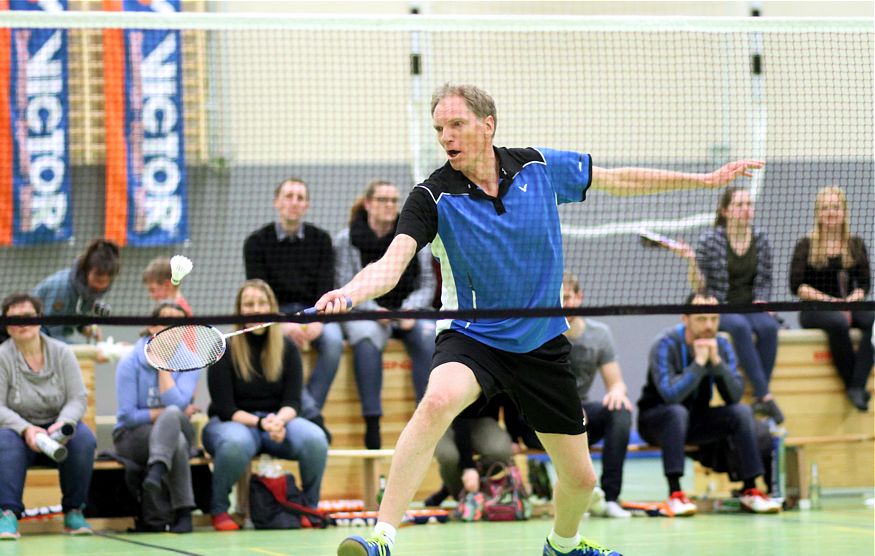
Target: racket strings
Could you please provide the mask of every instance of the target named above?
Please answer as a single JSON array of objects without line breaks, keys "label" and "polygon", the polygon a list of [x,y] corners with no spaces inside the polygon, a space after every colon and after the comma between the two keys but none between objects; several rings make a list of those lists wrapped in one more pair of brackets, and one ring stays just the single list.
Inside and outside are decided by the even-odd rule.
[{"label": "racket strings", "polygon": [[211,365],[220,359],[225,350],[225,342],[220,332],[213,327],[196,325],[181,325],[165,329],[159,333],[147,344],[145,352],[147,359],[152,366],[167,370],[176,370],[181,371],[199,369]]}]

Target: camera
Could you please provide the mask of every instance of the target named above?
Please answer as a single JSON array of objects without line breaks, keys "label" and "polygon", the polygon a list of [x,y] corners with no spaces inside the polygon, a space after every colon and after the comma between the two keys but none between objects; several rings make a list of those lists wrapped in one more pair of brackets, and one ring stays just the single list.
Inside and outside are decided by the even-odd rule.
[{"label": "camera", "polygon": [[104,317],[110,316],[111,312],[111,308],[110,304],[104,301],[95,301],[92,308],[92,312],[95,316]]}]

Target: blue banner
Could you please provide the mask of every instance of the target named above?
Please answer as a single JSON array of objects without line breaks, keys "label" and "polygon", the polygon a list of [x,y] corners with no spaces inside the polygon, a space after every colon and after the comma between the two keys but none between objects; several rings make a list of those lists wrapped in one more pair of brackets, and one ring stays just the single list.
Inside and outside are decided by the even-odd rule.
[{"label": "blue banner", "polygon": [[[69,174],[67,32],[55,29],[12,29],[10,43],[9,55],[9,107],[12,143],[12,245],[27,245],[67,240],[72,237],[71,179]],[[67,7],[67,0],[10,0],[9,7],[14,10],[45,11],[64,11]]]},{"label": "blue banner", "polygon": [[[126,139],[127,199],[128,205],[126,243],[136,246],[152,246],[179,243],[188,239],[187,194],[184,149],[183,100],[181,62],[182,41],[180,31],[152,30],[126,30],[124,34],[125,78],[124,134]],[[175,12],[180,10],[179,0],[123,0],[123,11],[150,12]]]}]

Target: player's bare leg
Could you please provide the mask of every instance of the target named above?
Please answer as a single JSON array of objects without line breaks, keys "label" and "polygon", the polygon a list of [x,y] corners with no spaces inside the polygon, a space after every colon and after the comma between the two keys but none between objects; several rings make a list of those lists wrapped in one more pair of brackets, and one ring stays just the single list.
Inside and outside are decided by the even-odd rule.
[{"label": "player's bare leg", "polygon": [[446,363],[435,368],[431,373],[426,393],[399,438],[391,464],[384,495],[380,507],[375,537],[364,539],[360,537],[351,537],[343,541],[338,550],[339,556],[381,554],[378,543],[385,542],[374,538],[380,534],[382,524],[397,528],[426,473],[438,442],[458,414],[479,397],[481,390],[471,369],[459,363]]},{"label": "player's bare leg", "polygon": [[545,545],[544,554],[578,556],[588,556],[592,554],[601,554],[616,555],[617,553],[605,550],[598,544],[578,536],[578,531],[581,520],[590,503],[591,496],[597,480],[589,452],[586,434],[571,435],[539,433],[537,434],[553,463],[558,479],[554,489],[554,529]]}]

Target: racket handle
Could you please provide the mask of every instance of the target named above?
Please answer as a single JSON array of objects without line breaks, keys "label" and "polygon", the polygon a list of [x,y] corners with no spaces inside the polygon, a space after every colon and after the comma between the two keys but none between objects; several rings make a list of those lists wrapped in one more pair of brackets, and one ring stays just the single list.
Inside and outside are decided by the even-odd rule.
[{"label": "racket handle", "polygon": [[[311,307],[300,311],[299,315],[315,315],[320,311],[315,307]],[[346,303],[346,308],[351,310],[352,306],[352,301],[350,297],[345,297]]]}]

